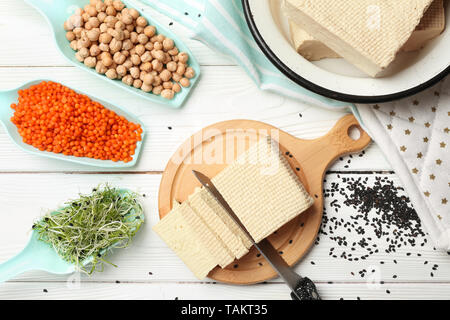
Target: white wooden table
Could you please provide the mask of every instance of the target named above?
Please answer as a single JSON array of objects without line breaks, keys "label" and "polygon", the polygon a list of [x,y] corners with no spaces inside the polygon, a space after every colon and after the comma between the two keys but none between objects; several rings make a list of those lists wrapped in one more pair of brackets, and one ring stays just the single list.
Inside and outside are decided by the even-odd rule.
[{"label": "white wooden table", "polygon": [[[265,284],[243,287],[224,285],[210,281],[198,282],[182,263],[150,229],[158,221],[157,202],[158,190],[161,174],[170,156],[185,139],[206,125],[229,119],[245,118],[267,122],[301,138],[314,138],[325,134],[345,112],[320,110],[274,94],[260,92],[241,69],[232,62],[193,40],[185,39],[201,63],[203,74],[201,81],[186,105],[180,111],[149,103],[101,81],[68,64],[58,52],[44,18],[21,0],[1,0],[0,5],[0,90],[16,87],[29,79],[51,77],[65,82],[87,92],[114,101],[140,116],[149,131],[139,166],[125,172],[102,172],[96,169],[33,156],[19,150],[9,139],[4,130],[0,129],[0,261],[5,261],[23,248],[28,238],[33,221],[48,209],[55,208],[79,192],[88,192],[103,181],[145,193],[144,203],[147,217],[147,224],[129,249],[117,252],[111,259],[119,268],[108,267],[105,272],[79,278],[53,275],[42,272],[26,273],[0,286],[0,299],[53,299],[107,299],[289,299],[288,291],[278,278]],[[320,235],[320,241],[296,268],[298,272],[315,280],[324,299],[412,299],[416,298],[437,299],[450,299],[450,255],[434,251],[430,240],[424,247],[402,247],[395,253],[385,254],[386,242],[377,241],[379,252],[365,260],[351,261],[329,255],[330,249],[337,245],[328,235]],[[369,178],[384,177],[399,187],[400,183],[376,145],[371,145],[362,157],[344,158],[333,166],[327,176],[326,188],[334,182],[341,183],[347,178],[356,177]],[[335,213],[334,204],[343,200],[338,195],[326,199],[325,208],[328,215],[346,219],[355,214],[355,210],[344,205]],[[175,23],[172,28],[182,36],[186,31]],[[169,19],[156,14],[159,20],[169,25]],[[364,269],[368,272],[362,278],[359,272]],[[438,265],[437,270],[432,270],[434,263]]]}]

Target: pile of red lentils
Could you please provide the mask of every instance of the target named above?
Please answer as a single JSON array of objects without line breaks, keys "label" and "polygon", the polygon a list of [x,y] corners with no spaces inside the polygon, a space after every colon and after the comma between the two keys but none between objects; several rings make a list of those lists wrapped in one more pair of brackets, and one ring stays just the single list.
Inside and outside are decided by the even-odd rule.
[{"label": "pile of red lentils", "polygon": [[18,104],[12,104],[11,108],[15,111],[11,120],[16,126],[25,143],[31,145],[40,150],[77,157],[86,157],[96,159],[128,162],[132,161],[138,142],[142,140],[143,131],[140,125],[133,123],[86,96],[78,93],[58,83],[52,82],[42,82],[27,89],[19,91]]}]

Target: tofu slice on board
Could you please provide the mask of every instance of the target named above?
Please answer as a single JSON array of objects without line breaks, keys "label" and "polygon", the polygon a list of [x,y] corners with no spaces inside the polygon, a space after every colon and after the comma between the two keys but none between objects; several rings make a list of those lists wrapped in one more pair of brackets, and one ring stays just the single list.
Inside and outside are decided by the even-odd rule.
[{"label": "tofu slice on board", "polygon": [[188,201],[190,206],[197,215],[210,229],[213,233],[222,243],[228,250],[229,252],[234,258],[239,259],[249,252],[248,248],[244,244],[240,236],[232,232],[232,231],[225,221],[235,223],[231,220],[224,219],[225,215],[228,216],[228,215],[223,208],[216,206],[210,206],[210,203],[217,202],[205,188],[198,188],[194,194],[190,196]]},{"label": "tofu slice on board", "polygon": [[411,36],[413,32],[419,24],[424,14],[434,0],[397,0],[393,1],[379,0],[343,0],[339,1],[319,0],[284,0],[283,9],[288,18],[316,39],[327,45],[332,50],[372,77],[376,77],[393,62],[397,54]]},{"label": "tofu slice on board", "polygon": [[[196,228],[193,228],[189,222],[185,218],[181,211],[184,210],[180,205],[168,214],[157,224],[152,228],[166,244],[176,253],[197,278],[201,280],[205,278],[211,270],[215,268],[218,264],[218,260],[210,253],[205,242],[204,237],[196,232]],[[207,232],[206,227],[204,232]]]},{"label": "tofu slice on board", "polygon": [[245,226],[255,241],[259,242],[308,209],[313,204],[313,200],[307,192],[285,158],[281,155],[277,144],[268,137],[262,139],[241,156],[233,163],[211,180]]}]

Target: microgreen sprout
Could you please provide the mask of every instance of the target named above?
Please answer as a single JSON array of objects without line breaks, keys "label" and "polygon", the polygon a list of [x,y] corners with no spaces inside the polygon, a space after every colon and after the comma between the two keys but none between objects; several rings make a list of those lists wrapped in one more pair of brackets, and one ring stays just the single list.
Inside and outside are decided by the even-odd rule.
[{"label": "microgreen sprout", "polygon": [[139,195],[133,192],[117,189],[106,185],[96,188],[91,195],[80,195],[79,199],[69,201],[66,206],[53,212],[47,214],[33,225],[33,229],[39,233],[39,239],[51,245],[62,259],[75,265],[79,271],[91,274],[96,271],[103,271],[105,263],[114,265],[104,258],[111,248],[124,248],[128,246],[144,221],[143,209],[138,201]]}]

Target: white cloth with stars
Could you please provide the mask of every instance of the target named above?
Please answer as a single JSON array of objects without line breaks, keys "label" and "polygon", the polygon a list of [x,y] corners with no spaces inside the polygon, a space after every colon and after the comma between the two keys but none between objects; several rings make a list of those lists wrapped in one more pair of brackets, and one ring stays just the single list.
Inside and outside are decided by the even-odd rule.
[{"label": "white cloth with stars", "polygon": [[447,79],[430,89],[418,95],[395,102],[368,106],[363,104],[357,107],[364,125],[381,149],[401,179],[419,216],[437,247],[444,250],[450,251],[450,121],[450,76]]}]

